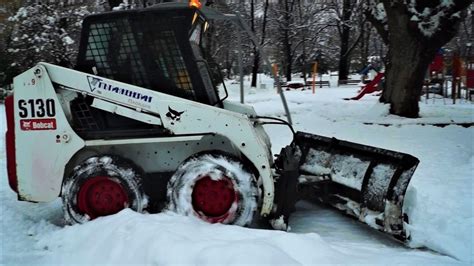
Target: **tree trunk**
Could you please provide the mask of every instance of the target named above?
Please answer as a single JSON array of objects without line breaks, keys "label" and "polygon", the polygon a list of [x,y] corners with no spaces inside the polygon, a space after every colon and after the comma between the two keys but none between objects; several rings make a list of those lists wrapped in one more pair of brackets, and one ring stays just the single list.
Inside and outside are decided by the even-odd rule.
[{"label": "tree trunk", "polygon": [[[257,80],[257,76],[260,64],[260,54],[258,49],[255,49],[254,60],[252,71],[252,76],[251,87],[256,87]],[[267,19],[269,0],[266,0],[264,4],[264,9],[262,27],[262,34],[260,44],[261,49],[265,41],[266,33],[266,29]]]},{"label": "tree trunk", "polygon": [[251,87],[256,87],[257,83],[257,76],[259,68],[260,55],[258,49],[255,49],[254,53],[254,60],[252,70],[252,74]]},{"label": "tree trunk", "polygon": [[349,69],[349,48],[350,28],[348,24],[347,24],[350,19],[351,15],[351,0],[343,0],[343,4],[342,17],[343,21],[341,22],[342,24],[340,27],[340,48],[339,65],[338,69],[339,73],[339,81],[348,79]]},{"label": "tree trunk", "polygon": [[[254,61],[253,63],[252,72],[251,87],[256,87],[257,77],[258,68],[259,60],[258,50],[255,43],[254,45]],[[256,37],[255,22],[255,4],[254,0],[251,0],[251,29],[252,31],[255,35]]]},{"label": "tree trunk", "polygon": [[436,53],[437,47],[433,48],[414,37],[407,31],[403,32],[399,31],[390,36],[390,48],[388,52],[388,60],[386,69],[385,86],[380,102],[390,103],[390,113],[401,116],[410,118],[414,118],[418,117],[419,109],[418,103],[425,77],[426,72],[428,67]]},{"label": "tree trunk", "polygon": [[[344,81],[348,79],[349,73],[349,59],[347,56],[343,56],[341,55],[339,59],[338,72],[339,70],[339,81]],[[342,48],[341,51],[342,53]]]},{"label": "tree trunk", "polygon": [[361,53],[361,61],[362,67],[364,67],[368,65],[369,49],[370,45],[371,29],[367,27],[365,23],[363,23],[361,28],[364,30],[364,34],[361,39],[360,45]]},{"label": "tree trunk", "polygon": [[226,77],[227,79],[231,79],[232,77],[232,68],[233,62],[234,61],[230,60],[230,50],[227,50],[227,51],[225,55],[225,59],[224,64],[226,71]]},{"label": "tree trunk", "polygon": [[108,0],[108,4],[109,4],[111,10],[115,7],[119,6],[122,2],[122,0]]},{"label": "tree trunk", "polygon": [[291,82],[292,66],[293,62],[292,45],[291,41],[290,36],[291,18],[292,19],[291,15],[293,7],[293,2],[288,1],[290,0],[285,0],[284,3],[285,7],[284,20],[283,39],[284,53],[286,62],[285,71],[286,80]]},{"label": "tree trunk", "polygon": [[292,60],[291,58],[286,60],[288,60],[286,71],[286,78],[287,82],[291,81],[292,79],[291,74],[292,76]]}]

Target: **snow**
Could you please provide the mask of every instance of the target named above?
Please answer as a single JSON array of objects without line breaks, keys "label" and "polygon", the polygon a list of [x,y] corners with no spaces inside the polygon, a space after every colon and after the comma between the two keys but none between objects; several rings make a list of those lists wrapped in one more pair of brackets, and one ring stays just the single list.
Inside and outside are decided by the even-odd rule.
[{"label": "snow", "polygon": [[[407,0],[409,1],[404,1],[408,12],[411,14],[410,21],[415,23],[422,34],[427,37],[431,37],[440,30],[440,23],[444,20],[449,19],[460,18],[460,11],[456,12],[456,4],[451,0],[441,0],[435,5],[425,3],[415,0]],[[386,11],[383,3],[377,3],[380,1],[369,1],[368,7],[373,17],[383,23],[387,23]],[[420,13],[419,9],[423,6],[430,6],[424,8]],[[388,26],[389,25],[385,25],[386,30]]]},{"label": "snow", "polygon": [[440,25],[440,21],[449,17],[453,18],[454,12],[453,12],[455,5],[452,0],[445,0],[439,1],[439,5],[430,8],[426,6],[421,13],[417,11],[419,4],[414,0],[410,0],[407,6],[408,10],[413,16],[411,17],[411,21],[417,22],[418,28],[423,35],[430,37],[434,34],[439,31]]},{"label": "snow", "polygon": [[66,37],[63,37],[62,41],[63,39],[63,41],[66,45],[70,45],[74,44],[74,40],[73,40],[68,36],[64,36]]},{"label": "snow", "polygon": [[386,19],[386,13],[384,8],[383,3],[378,3],[376,6],[374,11],[373,12],[374,17],[378,20],[384,22]]},{"label": "snow", "polygon": [[324,162],[328,160],[330,156],[330,154],[326,152],[320,151],[318,151],[314,149],[310,149],[307,156],[307,160],[305,161],[303,165],[301,165],[300,169],[306,171],[315,175],[326,175],[331,173],[331,169],[325,167]]},{"label": "snow", "polygon": [[352,156],[346,156],[338,154],[333,155],[327,152],[319,150],[310,149],[307,156],[307,159],[301,167],[301,169],[315,175],[328,175],[333,171],[332,180],[358,190],[362,189],[362,182],[366,171],[369,166],[370,162],[361,160]]},{"label": "snow", "polygon": [[440,3],[441,1],[440,6],[443,7],[450,7],[454,6],[454,2],[451,0],[441,0]]},{"label": "snow", "polygon": [[[420,102],[421,117],[416,119],[404,119],[387,114],[387,106],[377,103],[377,97],[367,95],[359,101],[346,101],[342,99],[356,94],[358,88],[351,86],[336,87],[331,79],[332,88],[317,88],[314,95],[308,90],[285,91],[296,130],[304,131],[412,154],[421,160],[414,174],[406,195],[404,207],[410,218],[411,246],[424,249],[412,249],[334,210],[306,202],[299,202],[296,211],[289,219],[290,232],[205,223],[193,217],[185,217],[169,212],[157,214],[139,214],[127,209],[115,215],[94,220],[81,225],[64,226],[60,199],[50,203],[33,203],[19,202],[7,184],[4,147],[4,141],[0,145],[0,216],[2,221],[0,263],[5,265],[24,264],[34,265],[45,264],[136,264],[159,265],[185,264],[190,265],[252,265],[271,264],[294,265],[337,264],[373,264],[444,265],[453,264],[468,265],[473,263],[473,217],[474,129],[453,125],[439,127],[419,124],[446,123],[474,123],[474,105],[463,100],[454,105],[440,100]],[[259,82],[266,85],[266,89],[255,88],[254,94],[245,94],[246,102],[251,104],[260,115],[285,117],[278,93],[273,88],[271,79],[264,78]],[[291,132],[281,126],[267,125],[266,129],[273,143],[272,149],[275,154],[291,141]],[[229,82],[227,86],[231,100],[239,101],[239,85]],[[0,104],[0,134],[5,131],[4,106]],[[376,218],[368,215],[369,222]],[[334,78],[325,75],[323,79]]]},{"label": "snow", "polygon": [[271,218],[270,223],[272,227],[273,228],[277,230],[287,231],[291,230],[291,228],[290,226],[289,228],[284,219],[284,216],[281,216],[276,219],[272,219]]}]

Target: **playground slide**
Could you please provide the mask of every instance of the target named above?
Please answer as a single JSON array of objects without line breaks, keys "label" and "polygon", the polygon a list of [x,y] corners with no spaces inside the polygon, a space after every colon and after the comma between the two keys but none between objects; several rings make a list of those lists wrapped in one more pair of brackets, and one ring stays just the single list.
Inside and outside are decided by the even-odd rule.
[{"label": "playground slide", "polygon": [[344,100],[358,100],[360,99],[366,94],[375,92],[378,88],[378,84],[379,84],[385,73],[379,72],[371,82],[362,87],[362,88],[358,95],[354,97],[350,98],[344,98]]}]

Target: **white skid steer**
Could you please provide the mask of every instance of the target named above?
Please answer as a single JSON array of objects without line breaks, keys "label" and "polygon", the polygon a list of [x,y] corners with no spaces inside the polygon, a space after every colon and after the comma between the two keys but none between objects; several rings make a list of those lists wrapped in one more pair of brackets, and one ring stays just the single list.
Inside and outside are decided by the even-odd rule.
[{"label": "white skid steer", "polygon": [[139,212],[158,212],[166,208],[185,215],[193,215],[212,223],[248,225],[257,217],[267,219],[274,228],[286,229],[288,218],[296,201],[305,195],[336,207],[377,229],[388,233],[401,240],[407,240],[406,224],[410,221],[403,211],[403,199],[410,179],[418,163],[417,159],[409,155],[301,132],[294,133],[294,141],[273,160],[269,139],[262,126],[267,123],[286,123],[278,119],[258,116],[251,107],[230,102],[220,98],[202,54],[202,34],[207,27],[206,16],[198,9],[178,4],[157,6],[141,10],[119,11],[89,16],[84,20],[77,65],[74,70],[42,62],[14,78],[14,94],[6,99],[7,131],[6,135],[8,179],[11,187],[22,201],[46,202],[62,196],[66,220],[71,223],[81,223],[102,216],[113,214],[127,207]]}]

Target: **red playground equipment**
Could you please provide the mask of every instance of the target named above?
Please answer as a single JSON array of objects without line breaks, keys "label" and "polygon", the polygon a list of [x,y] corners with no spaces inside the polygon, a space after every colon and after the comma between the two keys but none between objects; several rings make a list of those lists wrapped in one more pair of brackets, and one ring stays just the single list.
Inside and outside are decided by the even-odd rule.
[{"label": "red playground equipment", "polygon": [[372,93],[378,90],[378,85],[384,76],[384,73],[382,72],[378,72],[374,79],[364,86],[361,89],[358,95],[354,97],[350,98],[344,98],[344,100],[358,100],[360,99],[366,94]]},{"label": "red playground equipment", "polygon": [[469,89],[474,89],[474,58],[471,58],[471,59],[467,61],[466,68],[466,87]]},{"label": "red playground equipment", "polygon": [[444,65],[444,58],[442,50],[441,52],[438,52],[432,62],[429,66],[430,75],[434,75],[433,74],[434,71],[434,74],[443,73]]}]

